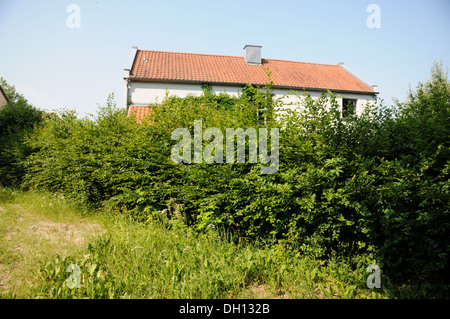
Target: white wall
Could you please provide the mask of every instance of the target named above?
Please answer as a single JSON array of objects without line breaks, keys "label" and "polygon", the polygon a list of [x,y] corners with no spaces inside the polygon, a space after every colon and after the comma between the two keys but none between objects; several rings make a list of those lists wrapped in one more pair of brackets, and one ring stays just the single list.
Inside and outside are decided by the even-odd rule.
[{"label": "white wall", "polygon": [[[202,90],[201,85],[191,84],[163,83],[149,82],[129,82],[129,95],[133,105],[144,105],[146,106],[153,103],[158,103],[162,102],[166,95],[167,89],[170,95],[174,95],[180,97],[184,97],[190,94],[198,96],[202,94]],[[355,94],[339,93],[336,94],[338,103],[342,105],[342,98],[357,99],[356,113],[360,114],[367,102],[371,102],[374,101],[374,96],[365,94]],[[297,95],[291,94],[291,90],[273,89],[274,99],[282,98],[283,103],[289,103],[291,102],[295,104],[302,103],[304,91],[297,91]],[[241,88],[236,86],[219,86],[215,85],[211,87],[215,93],[225,92],[230,95],[237,96],[241,93]],[[316,91],[310,91],[309,93],[313,98],[317,98],[321,96],[321,93]]]},{"label": "white wall", "polygon": [[[145,82],[129,82],[129,93],[133,105],[148,105],[152,103],[158,103],[162,102],[166,95],[166,90],[168,90],[170,96],[174,95],[180,97],[185,97],[189,94],[200,96],[203,92],[201,85],[191,84],[163,83]],[[225,92],[231,95],[237,96],[241,89],[239,87],[231,86],[213,86],[212,88],[215,93]]]},{"label": "white wall", "polygon": [[[321,92],[315,91],[296,91],[295,94],[291,91],[285,90],[274,90],[274,96],[276,99],[281,98],[285,105],[284,107],[289,107],[293,109],[297,107],[302,104],[304,98],[304,94],[307,93],[313,98],[316,99],[321,97]],[[342,106],[342,102],[343,98],[351,99],[355,99],[357,101],[356,108],[356,114],[360,115],[368,103],[375,103],[375,98],[373,95],[365,94],[343,93],[335,93],[337,103]],[[328,101],[327,105],[330,106],[331,102]],[[285,104],[292,103],[292,106],[291,106]]]}]

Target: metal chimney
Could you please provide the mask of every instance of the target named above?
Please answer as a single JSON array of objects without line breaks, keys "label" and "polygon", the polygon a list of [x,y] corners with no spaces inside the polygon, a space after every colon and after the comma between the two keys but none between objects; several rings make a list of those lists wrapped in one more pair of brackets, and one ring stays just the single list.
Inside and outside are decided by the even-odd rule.
[{"label": "metal chimney", "polygon": [[246,45],[244,48],[244,54],[245,60],[247,64],[256,65],[261,65],[261,50],[262,46],[252,45]]}]

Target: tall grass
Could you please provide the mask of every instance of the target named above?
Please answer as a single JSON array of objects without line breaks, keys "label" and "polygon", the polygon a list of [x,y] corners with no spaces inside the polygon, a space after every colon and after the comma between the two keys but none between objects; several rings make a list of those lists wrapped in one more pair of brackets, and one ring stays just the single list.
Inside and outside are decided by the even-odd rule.
[{"label": "tall grass", "polygon": [[[8,262],[12,276],[16,276],[16,281],[27,282],[19,290],[12,287],[2,295],[6,298],[246,298],[378,298],[389,297],[386,290],[370,290],[366,287],[364,270],[353,271],[343,263],[332,261],[327,264],[302,256],[285,246],[259,247],[251,243],[235,243],[213,229],[203,234],[195,233],[178,218],[169,222],[151,219],[144,223],[138,223],[122,213],[106,212],[96,214],[94,218],[77,216],[76,210],[65,199],[59,198],[54,205],[48,206],[48,194],[28,193],[17,193],[13,196],[3,193],[1,220],[3,237],[6,228],[14,224],[12,220],[18,216],[10,207],[15,207],[28,214],[23,215],[21,232],[25,233],[32,221],[36,223],[42,220],[77,225],[89,222],[101,225],[106,231],[95,234],[83,234],[89,239],[87,244],[71,247],[72,249],[55,250],[55,246],[61,246],[63,242],[56,242],[52,245],[35,245],[31,254],[32,266],[24,266],[24,256],[20,257],[9,248],[4,250],[1,258],[3,264],[9,257],[16,256]],[[66,271],[71,263],[79,266],[80,288],[69,288],[67,279],[76,273]],[[60,210],[71,217],[67,220],[57,214]],[[12,270],[23,267],[19,273]],[[26,240],[20,236],[16,242]]]},{"label": "tall grass", "polygon": [[[42,268],[44,283],[39,289],[33,292],[33,296],[57,298],[246,298],[254,297],[267,298],[365,298],[373,295],[367,288],[362,273],[352,272],[345,264],[334,263],[327,265],[295,254],[282,246],[276,246],[272,248],[259,248],[249,244],[239,246],[213,233],[205,235],[196,235],[187,228],[179,227],[168,229],[160,222],[152,222],[145,225],[117,216],[108,227],[108,233],[89,244],[88,254],[81,258],[55,258]],[[79,289],[68,289],[66,282],[68,275],[63,270],[73,263],[80,265],[81,285]],[[384,295],[377,293],[372,296],[381,297]],[[54,269],[61,269],[57,274]]]}]

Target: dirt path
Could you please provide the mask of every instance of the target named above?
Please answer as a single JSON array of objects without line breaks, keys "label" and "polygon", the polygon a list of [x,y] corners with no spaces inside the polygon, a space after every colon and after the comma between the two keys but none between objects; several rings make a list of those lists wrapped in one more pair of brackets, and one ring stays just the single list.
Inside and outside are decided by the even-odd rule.
[{"label": "dirt path", "polygon": [[0,293],[9,292],[13,286],[17,287],[28,283],[33,277],[40,262],[50,259],[57,254],[64,256],[74,253],[80,249],[86,248],[89,240],[105,232],[104,228],[99,224],[88,221],[80,217],[78,221],[71,217],[69,221],[55,221],[49,216],[45,216],[27,211],[26,207],[18,204],[6,205],[0,207]]}]

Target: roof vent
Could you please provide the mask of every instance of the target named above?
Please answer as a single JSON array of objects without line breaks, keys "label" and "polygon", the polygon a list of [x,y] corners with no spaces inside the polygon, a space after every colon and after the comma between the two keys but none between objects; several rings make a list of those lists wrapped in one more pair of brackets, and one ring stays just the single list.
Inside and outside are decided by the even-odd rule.
[{"label": "roof vent", "polygon": [[261,65],[261,46],[251,45],[246,45],[244,48],[244,54],[245,60],[247,64],[257,65]]}]

